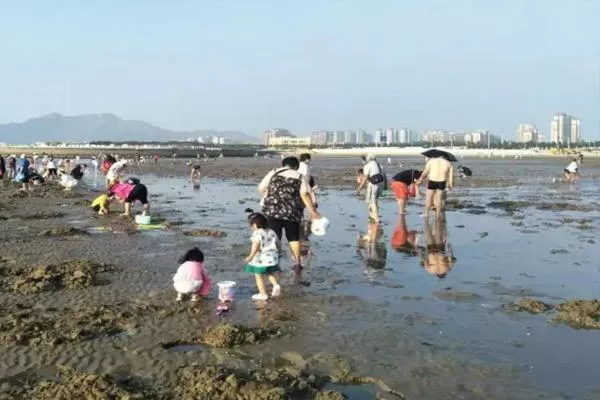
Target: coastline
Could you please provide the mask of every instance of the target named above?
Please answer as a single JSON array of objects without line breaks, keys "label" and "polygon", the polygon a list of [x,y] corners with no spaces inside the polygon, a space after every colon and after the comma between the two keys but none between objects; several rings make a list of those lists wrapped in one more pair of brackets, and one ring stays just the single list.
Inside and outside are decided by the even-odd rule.
[{"label": "coastline", "polygon": [[[458,157],[467,158],[487,158],[491,159],[516,158],[536,158],[540,157],[561,159],[570,157],[573,155],[554,153],[550,150],[520,149],[470,149],[454,147],[438,147],[434,146],[434,148],[450,152]],[[337,149],[339,148],[311,149],[312,153],[316,155],[332,157],[355,157],[367,153],[372,153],[381,156],[420,156],[422,152],[429,148],[419,147],[406,147],[402,148],[390,147],[366,147],[362,148]],[[582,152],[585,157],[596,158],[600,158],[600,151],[587,152]]]}]

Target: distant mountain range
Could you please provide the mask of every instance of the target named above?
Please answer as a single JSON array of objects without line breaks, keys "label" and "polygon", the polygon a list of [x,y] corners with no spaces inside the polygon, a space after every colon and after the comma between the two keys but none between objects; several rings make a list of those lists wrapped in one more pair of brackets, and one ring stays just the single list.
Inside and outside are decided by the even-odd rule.
[{"label": "distant mountain range", "polygon": [[259,143],[259,138],[237,131],[228,131],[200,130],[184,132],[173,131],[161,128],[145,122],[132,120],[124,120],[112,114],[94,114],[88,115],[66,116],[56,113],[30,119],[21,123],[0,124],[0,142],[11,144],[32,144],[38,142],[78,142],[101,141],[153,141],[184,140],[188,138],[209,137],[215,136],[224,137],[227,143]]}]

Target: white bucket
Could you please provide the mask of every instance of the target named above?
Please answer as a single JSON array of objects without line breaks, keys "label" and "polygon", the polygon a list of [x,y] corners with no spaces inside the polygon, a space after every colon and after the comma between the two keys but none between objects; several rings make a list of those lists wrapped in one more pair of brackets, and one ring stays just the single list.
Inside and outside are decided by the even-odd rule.
[{"label": "white bucket", "polygon": [[323,236],[325,235],[330,224],[330,222],[327,218],[323,217],[321,219],[315,220],[311,222],[311,231],[314,235],[319,236]]},{"label": "white bucket", "polygon": [[136,224],[141,225],[147,225],[151,224],[151,216],[147,215],[137,215],[136,214],[135,219]]},{"label": "white bucket", "polygon": [[220,302],[230,302],[234,301],[235,297],[235,292],[236,282],[232,281],[223,281],[217,283],[219,291],[218,295]]}]

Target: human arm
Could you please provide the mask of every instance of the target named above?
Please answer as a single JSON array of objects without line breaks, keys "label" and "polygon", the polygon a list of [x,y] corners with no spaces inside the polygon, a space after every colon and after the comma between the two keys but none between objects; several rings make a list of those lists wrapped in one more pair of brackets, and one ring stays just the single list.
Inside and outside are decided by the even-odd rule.
[{"label": "human arm", "polygon": [[453,190],[454,186],[454,168],[451,164],[450,167],[448,171],[448,188],[449,190]]},{"label": "human arm", "polygon": [[310,218],[313,220],[322,218],[318,212],[312,199],[310,186],[309,186],[307,178],[303,175],[301,178],[302,181],[300,191],[301,198],[304,204],[308,210]]},{"label": "human arm", "polygon": [[420,185],[428,176],[430,168],[430,162],[427,162],[426,165],[419,178],[416,182],[417,185]]},{"label": "human arm", "polygon": [[263,179],[258,186],[258,190],[261,195],[264,196],[267,194],[269,184],[276,170],[272,170],[274,171],[269,172]]},{"label": "human arm", "polygon": [[252,242],[252,248],[251,246],[250,254],[246,257],[245,262],[247,263],[251,262],[258,253],[260,249],[260,241],[253,239]]}]

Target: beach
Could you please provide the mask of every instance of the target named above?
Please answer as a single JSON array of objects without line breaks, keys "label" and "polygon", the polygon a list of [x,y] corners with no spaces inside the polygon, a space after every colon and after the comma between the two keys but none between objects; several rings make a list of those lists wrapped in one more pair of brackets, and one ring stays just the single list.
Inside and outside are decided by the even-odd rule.
[{"label": "beach", "polygon": [[[267,391],[273,398],[340,399],[343,392],[349,399],[522,399],[599,398],[595,367],[599,356],[595,303],[569,303],[575,299],[599,299],[600,271],[597,260],[597,235],[600,219],[600,164],[596,159],[584,160],[581,181],[573,186],[552,182],[562,174],[566,157],[526,157],[516,160],[507,150],[490,158],[452,150],[474,173],[472,178],[460,180],[450,195],[445,240],[452,245],[455,261],[443,280],[424,269],[420,253],[401,252],[396,239],[404,234],[419,236],[417,249],[427,247],[432,228],[421,219],[422,199],[410,205],[405,221],[398,220],[396,203],[388,193],[382,200],[383,235],[379,244],[377,269],[357,255],[356,236],[367,228],[366,205],[353,192],[361,150],[317,151],[312,169],[319,188],[319,211],[333,222],[326,237],[310,237],[303,251],[309,258],[305,272],[310,288],[292,285],[291,261],[284,262],[283,297],[260,306],[253,303],[254,278],[243,272],[243,259],[248,253],[250,232],[245,221],[245,208],[259,209],[256,185],[268,171],[279,166],[279,158],[223,158],[199,162],[204,179],[198,191],[189,186],[187,160],[169,160],[132,166],[126,174],[139,177],[149,188],[153,217],[162,228],[144,230],[118,216],[100,217],[89,209],[89,201],[100,193],[103,178],[87,173],[84,184],[69,193],[52,184],[21,195],[13,186],[0,190],[0,283],[0,348],[0,398],[55,398],[56,390],[35,385],[61,373],[57,366],[66,366],[61,384],[84,387],[91,373],[102,376],[102,384],[142,398],[251,398]],[[171,281],[181,255],[196,244],[206,253],[206,266],[216,281],[232,280],[238,283],[234,308],[222,316],[215,315],[216,289],[207,301],[176,303]],[[422,167],[423,159],[417,154],[381,150],[381,162],[390,176],[408,167]],[[32,391],[19,391],[27,381]]]}]

